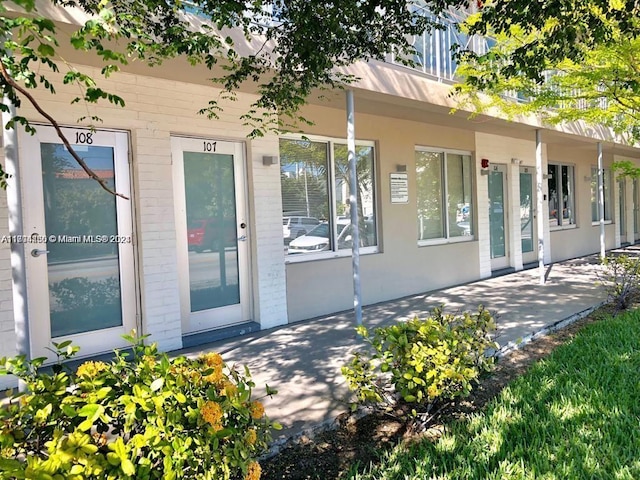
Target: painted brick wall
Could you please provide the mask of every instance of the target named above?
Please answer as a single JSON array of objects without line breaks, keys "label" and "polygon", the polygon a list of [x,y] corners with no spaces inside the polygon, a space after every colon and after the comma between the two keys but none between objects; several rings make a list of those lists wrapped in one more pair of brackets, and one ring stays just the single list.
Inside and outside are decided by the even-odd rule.
[{"label": "painted brick wall", "polygon": [[[36,92],[41,105],[55,116],[61,124],[73,126],[79,116],[96,115],[104,120],[97,127],[129,131],[132,157],[132,177],[140,283],[143,330],[166,351],[182,347],[176,245],[174,201],[170,140],[172,134],[232,140],[246,143],[250,220],[249,231],[252,250],[253,300],[254,319],[261,322],[263,329],[287,323],[285,274],[282,242],[280,180],[278,166],[262,166],[262,155],[278,155],[278,140],[274,135],[250,142],[246,137],[249,130],[238,119],[254,98],[240,93],[235,102],[227,102],[217,121],[195,113],[218,95],[218,90],[210,87],[123,73],[101,82],[101,86],[122,96],[127,104],[124,109],[106,104],[70,107],[68,102],[77,94],[76,88],[62,85],[58,74],[57,96]],[[12,353],[15,348],[15,337],[10,334],[14,327],[9,296],[5,302],[3,286],[10,277],[9,258],[0,244],[0,354]],[[36,112],[25,102],[20,113],[33,120],[41,120]],[[0,204],[0,215],[6,216],[6,205]],[[97,70],[83,67],[83,71],[97,75]],[[10,296],[10,282],[5,286]],[[3,229],[7,220],[1,218]]]},{"label": "painted brick wall", "polygon": [[249,158],[251,176],[250,181],[253,186],[253,221],[255,229],[253,233],[254,263],[254,289],[257,293],[256,301],[260,307],[254,310],[259,313],[258,319],[262,329],[269,328],[288,323],[286,291],[286,275],[285,271],[282,220],[280,171],[279,165],[264,166],[262,160],[263,155],[274,155],[278,150],[278,138],[272,138],[252,142]]},{"label": "painted brick wall", "polygon": [[[476,137],[477,186],[478,206],[478,236],[479,240],[481,273],[482,277],[491,276],[490,240],[489,211],[484,206],[488,205],[488,176],[481,175],[479,165],[480,159],[485,158],[489,159],[491,164],[501,164],[507,167],[507,179],[508,225],[509,265],[517,270],[522,269],[523,261],[520,232],[521,233],[519,195],[520,190],[519,179],[520,167],[532,167],[534,176],[534,190],[535,188],[535,138],[530,141],[477,132]],[[550,258],[550,240],[548,230],[545,226],[545,259]],[[543,172],[546,172],[546,150],[543,143]],[[548,225],[548,212],[544,208],[542,214],[544,218],[544,226]],[[547,185],[543,180],[543,194],[547,193]],[[520,163],[516,164],[511,159],[517,159]]]},{"label": "painted brick wall", "polygon": [[[11,258],[10,243],[4,241],[0,241],[0,357],[5,356],[13,356],[17,353],[16,348],[16,335],[13,308],[12,275],[11,266]],[[7,196],[5,191],[0,191],[0,238],[5,235],[9,235],[7,200]],[[14,386],[16,380],[12,377],[4,376],[0,376],[0,390]],[[4,160],[4,149],[0,149],[0,156]]]}]

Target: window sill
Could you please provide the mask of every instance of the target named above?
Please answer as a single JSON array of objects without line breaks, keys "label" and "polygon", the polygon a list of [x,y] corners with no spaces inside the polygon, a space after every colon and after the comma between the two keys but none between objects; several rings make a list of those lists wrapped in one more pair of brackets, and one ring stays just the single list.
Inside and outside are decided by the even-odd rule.
[{"label": "window sill", "polygon": [[[348,249],[336,251],[325,251],[314,253],[285,254],[285,264],[301,263],[310,261],[334,259],[337,258],[348,258],[352,256],[352,251]],[[379,247],[375,246],[373,247],[366,247],[360,248],[359,255],[368,255],[380,253]]]},{"label": "window sill", "polygon": [[[605,225],[609,225],[613,224],[613,221],[611,220],[605,220],[604,223]],[[596,227],[600,225],[600,223],[599,221],[593,222],[592,220],[592,226]]]},{"label": "window sill", "polygon": [[458,237],[454,237],[447,239],[443,238],[426,240],[418,240],[417,245],[421,247],[452,244],[470,242],[475,240],[475,235],[469,235],[467,236]]},{"label": "window sill", "polygon": [[550,232],[561,231],[575,229],[579,227],[575,224],[570,224],[568,225],[557,226],[551,227],[549,228]]}]

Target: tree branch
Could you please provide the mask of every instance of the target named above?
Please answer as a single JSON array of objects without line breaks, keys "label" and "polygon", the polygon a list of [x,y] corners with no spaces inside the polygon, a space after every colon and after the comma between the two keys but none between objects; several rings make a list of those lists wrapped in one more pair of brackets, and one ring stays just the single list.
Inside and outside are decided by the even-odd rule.
[{"label": "tree branch", "polygon": [[33,106],[42,116],[46,118],[53,127],[70,154],[76,161],[89,177],[96,181],[104,190],[113,195],[129,201],[128,197],[113,190],[107,185],[106,181],[98,176],[75,151],[66,137],[57,121],[42,108],[31,94],[24,88],[19,85],[8,73],[3,62],[0,60],[0,73],[4,79],[9,85],[27,98]]}]

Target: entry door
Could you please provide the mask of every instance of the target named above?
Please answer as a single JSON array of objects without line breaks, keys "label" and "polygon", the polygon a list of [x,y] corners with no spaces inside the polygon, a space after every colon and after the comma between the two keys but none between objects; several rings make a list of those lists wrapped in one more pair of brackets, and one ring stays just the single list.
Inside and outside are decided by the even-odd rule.
[{"label": "entry door", "polygon": [[176,225],[183,333],[188,334],[222,327],[249,320],[251,315],[249,304],[249,261],[243,144],[216,140],[173,137],[172,142],[176,214]]},{"label": "entry door", "polygon": [[633,202],[634,224],[634,240],[637,241],[640,237],[640,190],[639,185],[640,181],[635,177],[633,180]]},{"label": "entry door", "polygon": [[619,231],[622,243],[626,243],[628,241],[627,237],[626,214],[626,179],[621,179],[618,181],[619,193],[619,216],[618,220],[619,226]]},{"label": "entry door", "polygon": [[[80,347],[80,356],[103,352],[127,345],[121,336],[136,327],[136,292],[132,235],[132,201],[116,197],[102,189],[100,185],[86,174],[72,157],[52,128],[41,126],[35,135],[21,138],[23,175],[24,232],[30,239],[25,244],[28,313],[32,356],[52,356],[47,349],[52,343],[70,340]],[[128,156],[128,138],[126,133],[65,128],[63,132],[89,167],[113,189],[131,198]]]},{"label": "entry door", "polygon": [[507,203],[506,178],[506,166],[502,165],[492,165],[490,170],[489,181],[489,207],[491,262],[492,270],[497,270],[509,266],[507,234],[507,222],[506,207]]},{"label": "entry door", "polygon": [[520,205],[521,245],[524,264],[537,261],[537,234],[536,225],[534,175],[535,169],[532,167],[520,167]]}]

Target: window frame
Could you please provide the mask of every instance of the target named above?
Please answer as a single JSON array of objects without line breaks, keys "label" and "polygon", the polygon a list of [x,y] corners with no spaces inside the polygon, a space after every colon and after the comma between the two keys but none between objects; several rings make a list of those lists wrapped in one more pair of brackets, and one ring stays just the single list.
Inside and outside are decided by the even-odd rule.
[{"label": "window frame", "polygon": [[[333,221],[329,223],[330,234],[332,235],[332,249],[315,253],[309,253],[293,255],[289,255],[285,252],[285,264],[296,263],[327,259],[348,257],[352,257],[352,249],[339,249],[338,245],[337,212],[335,194],[336,196],[335,144],[347,144],[347,138],[313,135],[289,135],[279,136],[278,141],[283,140],[297,141],[306,140],[313,142],[327,143],[328,160],[327,158],[328,171],[327,184],[329,203],[329,214]],[[359,248],[359,254],[364,255],[380,253],[379,210],[378,175],[377,142],[372,140],[362,140],[356,139],[355,146],[371,147],[373,151],[372,166],[372,185],[374,212],[375,221],[374,221],[376,245]]]},{"label": "window frame", "polygon": [[[615,202],[613,198],[614,189],[612,179],[612,172],[611,168],[603,167],[603,189],[604,211],[604,225],[613,224],[613,218],[615,214]],[[595,198],[596,206],[597,207],[599,191],[597,191],[598,185],[598,167],[591,164],[591,172],[590,193],[592,200],[594,197],[592,187],[594,184],[594,176],[595,178],[595,182],[596,194]],[[591,202],[591,220],[592,226],[596,226],[600,224],[600,218],[594,220],[593,215],[593,199]],[[599,208],[598,210],[598,216],[599,218]]]},{"label": "window frame", "polygon": [[[576,208],[576,165],[569,163],[558,162],[552,161],[548,161],[546,166],[547,186],[547,205],[546,212],[548,216],[547,221],[550,231],[555,231],[578,228],[577,227],[578,218]],[[556,188],[560,187],[560,196],[563,200],[562,192],[562,167],[567,167],[571,168],[571,178],[569,183],[573,187],[571,193],[572,198],[568,201],[573,211],[573,222],[564,224],[564,217],[560,216],[557,220],[555,226],[550,225],[549,205],[550,197],[550,192],[548,188],[548,170],[550,166],[554,166],[559,167],[559,182],[556,180]]]},{"label": "window frame", "polygon": [[[414,148],[414,171],[416,175],[416,209],[417,207],[417,192],[418,188],[417,181],[417,165],[415,161],[415,153],[420,152],[442,154],[441,180],[442,184],[442,203],[443,211],[445,236],[431,239],[418,239],[417,242],[418,247],[458,243],[476,241],[477,214],[475,202],[476,198],[476,183],[474,171],[473,153],[469,151],[417,145]],[[470,210],[471,214],[471,234],[454,237],[451,237],[449,233],[450,227],[448,215],[447,195],[448,191],[447,160],[447,154],[469,156],[471,191],[470,193],[472,202]],[[419,218],[416,211],[416,221]]]}]

